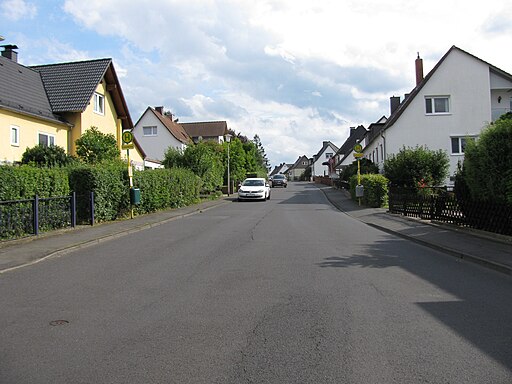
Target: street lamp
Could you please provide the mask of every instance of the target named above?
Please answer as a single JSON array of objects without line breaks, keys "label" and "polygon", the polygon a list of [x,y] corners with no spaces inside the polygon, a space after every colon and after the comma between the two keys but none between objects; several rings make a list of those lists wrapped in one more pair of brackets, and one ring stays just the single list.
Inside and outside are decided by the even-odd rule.
[{"label": "street lamp", "polygon": [[230,142],[232,135],[228,133],[225,135],[225,139],[228,144],[228,150],[227,155],[228,153],[227,172],[227,182],[228,184],[227,189],[227,193],[229,197],[230,195],[231,190],[230,175]]}]

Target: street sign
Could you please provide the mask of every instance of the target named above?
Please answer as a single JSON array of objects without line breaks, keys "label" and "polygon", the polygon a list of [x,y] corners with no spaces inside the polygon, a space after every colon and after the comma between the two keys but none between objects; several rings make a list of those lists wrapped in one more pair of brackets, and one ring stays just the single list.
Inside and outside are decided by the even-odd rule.
[{"label": "street sign", "polygon": [[359,159],[357,158],[361,158],[365,155],[362,153],[354,153],[353,156],[354,154],[354,158]]},{"label": "street sign", "polygon": [[357,143],[356,145],[355,143],[353,150],[358,153],[361,153],[363,150],[363,148],[361,144]]},{"label": "street sign", "polygon": [[133,137],[133,133],[130,131],[124,131],[122,134],[122,149],[132,149],[134,148]]}]

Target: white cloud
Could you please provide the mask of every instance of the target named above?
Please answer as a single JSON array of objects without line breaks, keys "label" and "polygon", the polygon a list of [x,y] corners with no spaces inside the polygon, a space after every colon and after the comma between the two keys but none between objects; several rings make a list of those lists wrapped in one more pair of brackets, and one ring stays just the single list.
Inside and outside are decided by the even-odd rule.
[{"label": "white cloud", "polygon": [[16,21],[24,19],[33,19],[37,14],[37,8],[35,4],[21,0],[4,0],[0,5],[0,9],[3,16],[11,20]]},{"label": "white cloud", "polygon": [[[349,127],[373,122],[389,112],[389,96],[408,93],[414,87],[414,60],[418,51],[423,58],[426,74],[453,44],[509,72],[510,64],[506,51],[512,16],[512,9],[507,0],[491,0],[480,2],[433,0],[429,2],[366,0],[266,0],[249,2],[242,0],[171,0],[155,2],[147,0],[88,0],[65,0],[64,10],[81,26],[91,33],[118,39],[123,48],[111,54],[124,77],[122,83],[134,120],[149,105],[164,105],[179,115],[181,121],[216,119],[227,120],[234,129],[249,137],[259,135],[270,159],[274,164],[295,161],[299,155],[314,155],[326,139],[340,146],[347,136]],[[81,51],[68,47],[72,55],[79,55]]]}]

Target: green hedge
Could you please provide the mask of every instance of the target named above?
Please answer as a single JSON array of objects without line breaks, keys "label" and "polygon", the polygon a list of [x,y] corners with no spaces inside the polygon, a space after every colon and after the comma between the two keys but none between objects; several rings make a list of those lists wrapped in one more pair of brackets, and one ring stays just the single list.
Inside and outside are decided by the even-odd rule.
[{"label": "green hedge", "polygon": [[[366,174],[361,176],[361,183],[364,188],[364,196],[361,200],[364,205],[371,207],[383,207],[388,205],[388,179],[382,175],[378,174]],[[355,175],[350,178],[350,190],[352,199],[356,200],[355,192],[355,188],[357,184],[357,175]]]},{"label": "green hedge", "polygon": [[171,208],[177,208],[193,204],[199,202],[199,194],[202,184],[201,179],[190,170],[179,168],[172,168],[170,169],[161,169],[138,171],[134,172],[134,186],[140,189],[141,195],[141,202],[136,208],[136,213],[147,213],[162,209]]},{"label": "green hedge", "polygon": [[7,165],[0,167],[0,201],[24,199],[32,199],[36,194],[40,197],[47,197],[64,196],[70,194],[70,189],[68,181],[68,174],[66,168],[40,168],[23,165],[19,167]]},{"label": "green hedge", "polygon": [[126,215],[129,209],[129,200],[128,175],[127,166],[119,161],[119,163],[98,165],[82,165],[69,168],[69,187],[77,193],[77,209],[79,221],[89,217],[88,200],[91,191],[94,192],[94,199],[95,221],[100,222],[113,220]]}]

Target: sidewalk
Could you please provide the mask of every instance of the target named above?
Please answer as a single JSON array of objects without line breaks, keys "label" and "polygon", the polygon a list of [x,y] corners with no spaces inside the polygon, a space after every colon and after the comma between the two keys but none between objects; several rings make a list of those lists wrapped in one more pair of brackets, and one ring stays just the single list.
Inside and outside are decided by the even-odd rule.
[{"label": "sidewalk", "polygon": [[200,213],[212,208],[230,202],[231,197],[225,197],[217,200],[203,202],[198,204],[178,209],[167,210],[145,215],[137,216],[133,219],[129,219],[103,223],[92,226],[82,226],[45,233],[37,237],[32,237],[0,243],[0,274],[19,267],[36,263],[45,259],[61,255],[74,250],[82,248],[114,238],[121,237],[145,229],[153,227],[181,218]]},{"label": "sidewalk", "polygon": [[438,224],[388,213],[385,208],[371,208],[360,206],[350,198],[347,191],[336,189],[329,186],[317,185],[323,192],[331,203],[341,211],[373,227],[443,252],[459,258],[474,262],[507,274],[512,275],[512,237],[499,235],[486,232],[462,228],[444,224]]}]

